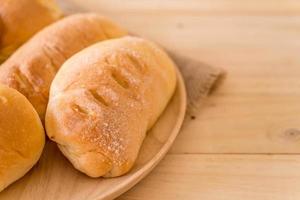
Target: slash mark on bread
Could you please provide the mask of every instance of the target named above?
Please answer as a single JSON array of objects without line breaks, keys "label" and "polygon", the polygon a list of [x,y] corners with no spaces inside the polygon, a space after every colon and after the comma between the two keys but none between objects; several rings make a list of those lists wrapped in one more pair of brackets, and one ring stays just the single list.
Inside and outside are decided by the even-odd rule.
[{"label": "slash mark on bread", "polygon": [[133,65],[135,67],[139,70],[141,71],[145,68],[143,64],[134,56],[130,54],[127,54],[127,57],[129,60]]},{"label": "slash mark on bread", "polygon": [[89,111],[87,111],[83,108],[77,104],[73,104],[75,105],[72,105],[72,109],[76,112],[86,115],[90,114],[87,112]]},{"label": "slash mark on bread", "polygon": [[20,87],[24,89],[24,88],[32,90],[34,89],[33,85],[31,84],[29,80],[23,72],[22,73],[18,67],[17,67],[15,71],[14,76],[16,80],[19,84]]},{"label": "slash mark on bread", "polygon": [[109,105],[101,95],[100,96],[96,90],[90,90],[90,92],[94,99],[98,102],[106,106],[110,106]]},{"label": "slash mark on bread", "polygon": [[115,70],[114,69],[111,75],[114,80],[122,87],[125,89],[129,88],[129,85],[127,80],[125,80],[125,79],[120,73]]}]

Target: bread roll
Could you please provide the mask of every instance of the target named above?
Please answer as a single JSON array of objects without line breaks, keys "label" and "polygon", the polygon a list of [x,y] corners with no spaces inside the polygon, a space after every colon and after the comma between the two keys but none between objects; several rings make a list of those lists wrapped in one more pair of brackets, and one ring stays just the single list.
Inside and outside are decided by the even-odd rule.
[{"label": "bread roll", "polygon": [[55,21],[62,16],[62,12],[55,3],[54,0],[1,0],[0,5],[0,63],[2,62],[18,48],[22,44],[30,38],[31,36],[44,27]]},{"label": "bread roll", "polygon": [[76,168],[91,177],[113,177],[122,175],[131,169],[136,159],[147,130],[149,130],[163,111],[174,92],[176,81],[175,66],[166,53],[154,44],[146,40],[133,37],[122,37],[124,38],[105,41],[94,45],[78,53],[66,61],[56,76],[51,86],[49,102],[46,115],[46,128],[49,138],[57,143],[62,152]]},{"label": "bread roll", "polygon": [[38,160],[44,147],[45,139],[44,129],[37,113],[31,104],[24,96],[14,89],[1,85],[0,86],[0,134],[0,191],[1,191],[10,184],[18,179],[31,169]]},{"label": "bread roll", "polygon": [[48,100],[48,96],[50,85],[57,71],[67,58],[86,47],[96,42],[125,35],[126,35],[126,31],[125,31],[107,19],[95,14],[77,14],[65,18],[47,27],[38,33],[25,44],[16,51],[0,68],[0,82],[8,86],[16,89],[28,98],[35,108],[43,121]]}]

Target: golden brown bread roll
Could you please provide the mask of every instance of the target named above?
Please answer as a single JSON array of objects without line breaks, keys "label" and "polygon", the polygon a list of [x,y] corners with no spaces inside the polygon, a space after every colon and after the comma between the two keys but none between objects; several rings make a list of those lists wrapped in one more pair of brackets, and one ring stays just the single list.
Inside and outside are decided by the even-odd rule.
[{"label": "golden brown bread roll", "polygon": [[48,96],[50,85],[57,71],[67,58],[86,47],[99,41],[126,35],[127,32],[105,18],[95,14],[77,14],[65,18],[56,22],[42,30],[33,37],[25,44],[16,51],[0,68],[0,82],[8,86],[16,89],[28,98],[35,108],[43,121],[48,100]]},{"label": "golden brown bread roll", "polygon": [[44,27],[55,21],[62,16],[62,12],[55,3],[54,0],[1,0],[0,5],[0,63],[4,61],[8,57],[22,44],[30,38],[31,36]]},{"label": "golden brown bread roll", "polygon": [[164,51],[152,43],[143,39],[132,37],[124,37],[119,39],[110,40],[98,43],[78,53],[65,62],[55,78],[51,86],[49,102],[46,114],[46,128],[49,138],[56,142],[61,151],[72,163],[77,169],[92,177],[113,177],[122,175],[131,169],[136,159],[147,130],[153,125],[166,106],[174,91],[176,83],[175,65]]},{"label": "golden brown bread roll", "polygon": [[31,104],[24,96],[14,89],[1,85],[0,86],[0,134],[0,191],[16,180],[23,176],[27,172],[31,169],[34,164],[38,161],[44,147],[45,139],[44,129],[37,113]]}]

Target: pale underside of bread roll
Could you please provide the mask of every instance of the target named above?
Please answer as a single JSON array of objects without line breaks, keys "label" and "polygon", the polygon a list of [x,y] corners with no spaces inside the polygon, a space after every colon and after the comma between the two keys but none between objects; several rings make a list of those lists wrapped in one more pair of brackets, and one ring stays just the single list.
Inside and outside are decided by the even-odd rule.
[{"label": "pale underside of bread roll", "polygon": [[77,169],[92,177],[113,177],[122,175],[131,169],[136,159],[146,133],[152,126],[163,111],[171,97],[174,91],[176,83],[176,76],[174,64],[164,51],[151,42],[135,37],[125,37],[98,43],[78,53],[65,62],[52,83],[46,117],[46,128],[49,138],[58,143],[59,148]]},{"label": "pale underside of bread roll", "polygon": [[45,133],[41,122],[37,113],[28,100],[24,96],[14,89],[1,85],[0,86],[0,138],[0,191],[21,177],[32,168],[33,165],[38,161],[43,149],[45,141]]},{"label": "pale underside of bread roll", "polygon": [[10,56],[16,49],[38,31],[60,18],[62,16],[62,12],[53,0],[1,0],[0,5],[0,28],[0,48],[0,63]]},{"label": "pale underside of bread roll", "polygon": [[77,52],[90,45],[99,41],[123,36],[127,34],[127,32],[107,19],[95,14],[76,14],[65,18],[56,22],[39,32],[20,48],[5,62],[0,66],[0,82],[4,84],[16,89],[28,98],[35,108],[43,121],[48,100],[48,96],[50,85],[57,71],[64,62],[67,59]]}]

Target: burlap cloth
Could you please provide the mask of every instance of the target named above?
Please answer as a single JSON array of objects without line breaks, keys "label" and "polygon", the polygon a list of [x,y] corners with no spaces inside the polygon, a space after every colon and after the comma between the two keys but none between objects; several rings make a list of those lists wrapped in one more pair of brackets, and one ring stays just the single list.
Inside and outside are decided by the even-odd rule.
[{"label": "burlap cloth", "polygon": [[[211,89],[217,86],[218,81],[224,73],[224,72],[221,68],[213,67],[209,65],[193,59],[185,57],[177,53],[168,51],[170,55],[177,65],[181,73],[184,80],[187,92],[187,117],[193,118],[196,116],[200,109],[204,98],[210,93]],[[187,120],[184,121],[187,122]]]}]

